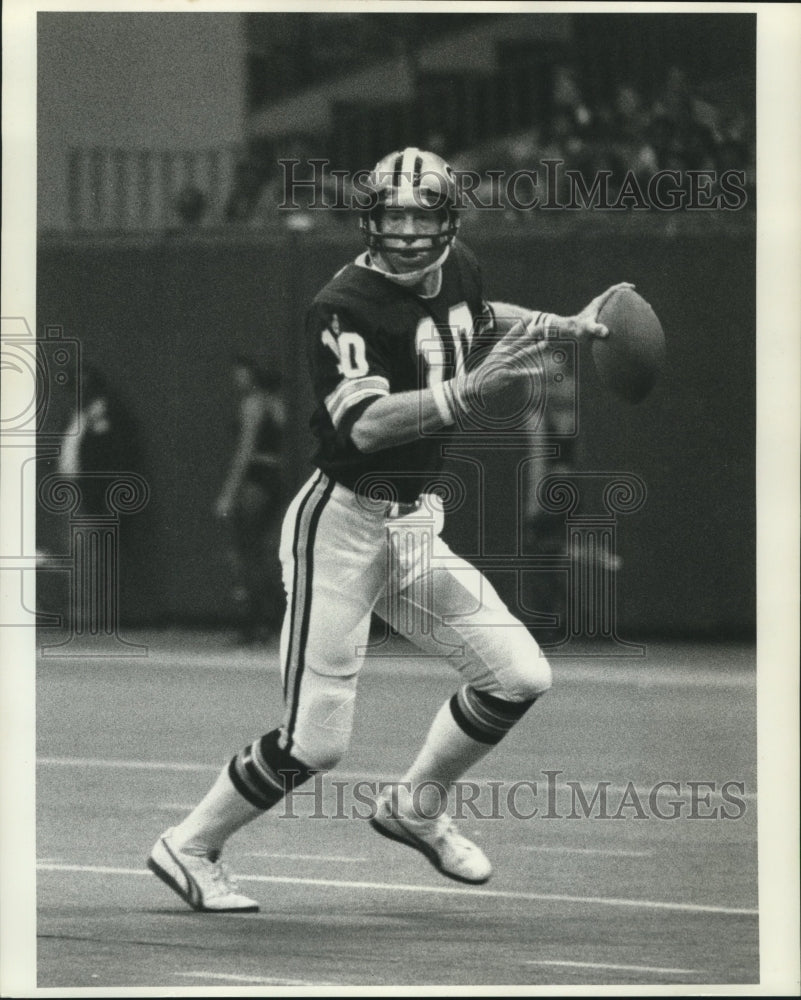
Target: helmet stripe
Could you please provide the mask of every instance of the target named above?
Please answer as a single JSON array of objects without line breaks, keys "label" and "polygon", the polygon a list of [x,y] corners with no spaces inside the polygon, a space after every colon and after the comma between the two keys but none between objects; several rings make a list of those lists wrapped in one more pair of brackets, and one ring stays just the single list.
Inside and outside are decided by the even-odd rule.
[{"label": "helmet stripe", "polygon": [[403,154],[399,153],[396,159],[393,172],[392,186],[396,188],[400,186],[402,174]]},{"label": "helmet stripe", "polygon": [[421,151],[416,147],[407,147],[403,152],[403,176],[402,183],[409,186],[416,186],[419,181],[419,171],[417,167],[418,159],[422,167],[422,159],[419,155]]}]

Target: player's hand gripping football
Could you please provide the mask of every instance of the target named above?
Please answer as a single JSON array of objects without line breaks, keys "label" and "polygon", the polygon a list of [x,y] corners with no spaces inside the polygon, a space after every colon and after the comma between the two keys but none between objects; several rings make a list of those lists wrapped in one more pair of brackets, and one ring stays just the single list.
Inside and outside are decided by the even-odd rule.
[{"label": "player's hand gripping football", "polygon": [[569,337],[577,340],[588,339],[592,337],[605,338],[609,335],[608,328],[597,320],[603,307],[613,294],[624,289],[632,289],[636,286],[629,282],[620,282],[608,288],[594,299],[578,314],[566,317],[549,315],[545,324],[529,324],[526,330],[526,339],[540,339],[545,334]]},{"label": "player's hand gripping football", "polygon": [[541,352],[542,342],[547,336],[560,335],[579,340],[595,337],[606,338],[609,332],[606,326],[598,321],[598,317],[604,305],[613,294],[622,289],[633,289],[634,285],[628,282],[620,282],[608,288],[594,299],[578,314],[566,317],[548,314],[544,323],[540,317],[538,322],[525,323],[520,319],[513,320],[502,337],[497,342],[490,356],[495,355],[496,361],[505,356],[531,355],[536,360]]},{"label": "player's hand gripping football", "polygon": [[487,403],[494,397],[501,397],[517,385],[530,385],[534,371],[542,365],[542,352],[548,336],[559,335],[585,341],[591,337],[606,338],[609,332],[606,326],[598,321],[598,316],[605,303],[618,290],[634,287],[630,282],[622,282],[611,286],[595,298],[576,315],[567,317],[548,315],[546,323],[525,322],[518,318],[511,321],[506,330],[477,368],[469,372],[463,372],[451,381],[450,388],[455,406],[464,411],[469,412]]},{"label": "player's hand gripping football", "polygon": [[599,314],[604,305],[615,292],[624,289],[634,289],[634,284],[627,282],[621,282],[607,288],[603,293],[596,297],[577,315],[572,317],[555,317],[555,324],[548,323],[549,329],[555,329],[564,334],[579,339],[593,337],[606,338],[609,332],[606,326],[598,321]]}]

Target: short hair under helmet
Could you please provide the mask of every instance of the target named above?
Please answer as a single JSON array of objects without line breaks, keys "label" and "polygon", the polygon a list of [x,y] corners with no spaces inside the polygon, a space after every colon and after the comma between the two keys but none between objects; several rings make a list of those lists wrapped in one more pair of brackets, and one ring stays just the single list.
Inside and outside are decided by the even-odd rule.
[{"label": "short hair under helmet", "polygon": [[[400,243],[414,243],[418,246],[421,239],[430,240],[429,249],[450,247],[459,229],[458,193],[455,175],[449,164],[437,154],[414,147],[390,153],[379,161],[365,180],[364,187],[370,196],[370,206],[362,215],[360,226],[369,250],[383,250],[386,240],[392,240],[395,248]],[[414,236],[384,235],[381,231],[381,215],[386,207],[399,208],[415,208],[441,212],[443,220],[441,231],[430,236]]]}]

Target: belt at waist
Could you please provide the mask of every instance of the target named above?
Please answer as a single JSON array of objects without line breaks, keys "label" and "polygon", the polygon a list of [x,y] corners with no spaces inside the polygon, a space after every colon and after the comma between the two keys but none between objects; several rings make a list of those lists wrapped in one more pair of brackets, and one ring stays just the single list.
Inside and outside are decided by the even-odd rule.
[{"label": "belt at waist", "polygon": [[422,498],[417,498],[417,500],[410,502],[389,502],[384,513],[384,517],[393,518],[402,517],[413,513],[419,510],[422,506]]},{"label": "belt at waist", "polygon": [[349,503],[355,503],[367,513],[380,517],[392,519],[407,516],[420,510],[423,506],[423,498],[419,497],[412,501],[393,501],[369,496],[355,492],[342,484],[335,481],[333,489],[334,496],[338,495]]}]

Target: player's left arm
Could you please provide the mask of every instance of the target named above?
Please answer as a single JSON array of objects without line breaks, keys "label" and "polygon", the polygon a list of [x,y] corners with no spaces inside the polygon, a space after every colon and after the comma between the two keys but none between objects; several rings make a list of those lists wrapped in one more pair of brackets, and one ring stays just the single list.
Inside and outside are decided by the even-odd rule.
[{"label": "player's left arm", "polygon": [[577,314],[570,316],[562,316],[551,313],[538,311],[510,303],[495,301],[487,303],[492,319],[495,336],[503,336],[508,333],[517,325],[530,329],[542,330],[542,336],[565,336],[579,339],[593,337],[607,337],[608,331],[604,324],[598,322],[598,315],[604,304],[613,293],[621,289],[635,287],[627,282],[622,282],[609,287]]}]

